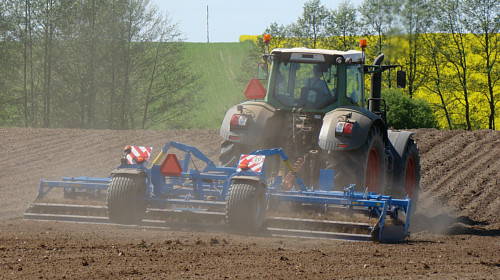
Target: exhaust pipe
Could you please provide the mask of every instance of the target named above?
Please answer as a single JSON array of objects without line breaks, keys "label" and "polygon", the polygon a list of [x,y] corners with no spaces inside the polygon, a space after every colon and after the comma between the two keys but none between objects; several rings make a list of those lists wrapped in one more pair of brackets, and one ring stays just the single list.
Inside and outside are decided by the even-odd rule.
[{"label": "exhaust pipe", "polygon": [[[369,102],[369,110],[375,113],[380,113],[381,111],[380,107],[381,89],[381,81],[382,75],[381,71],[376,73],[372,73],[371,76],[370,97],[370,98],[374,99]],[[384,54],[381,54],[376,57],[374,61],[374,65],[381,65],[382,62],[384,58]]]}]

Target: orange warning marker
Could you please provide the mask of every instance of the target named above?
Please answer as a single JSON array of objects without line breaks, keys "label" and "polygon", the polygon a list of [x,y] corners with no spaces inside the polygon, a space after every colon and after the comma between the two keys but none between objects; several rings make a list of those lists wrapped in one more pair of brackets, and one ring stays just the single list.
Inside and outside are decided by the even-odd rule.
[{"label": "orange warning marker", "polygon": [[251,79],[247,86],[247,87],[244,93],[247,99],[251,100],[252,99],[263,99],[266,95],[266,91],[265,89],[260,82],[259,79]]},{"label": "orange warning marker", "polygon": [[163,176],[180,176],[182,172],[182,167],[176,155],[177,154],[167,154],[160,167],[160,171]]}]

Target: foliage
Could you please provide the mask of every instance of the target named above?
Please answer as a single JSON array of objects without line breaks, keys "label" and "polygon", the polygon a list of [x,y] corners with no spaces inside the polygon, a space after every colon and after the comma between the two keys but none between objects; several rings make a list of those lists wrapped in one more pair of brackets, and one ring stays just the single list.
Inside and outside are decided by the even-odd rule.
[{"label": "foliage", "polygon": [[[298,21],[287,26],[274,22],[265,31],[274,37],[270,47],[307,47],[313,44],[320,48],[344,50],[346,48],[357,49],[355,44],[362,36],[369,42],[365,52],[368,63],[381,53],[385,54],[384,64],[398,64],[407,72],[408,86],[402,91],[411,98],[422,98],[428,102],[437,120],[437,127],[452,129],[499,129],[498,124],[500,120],[500,66],[497,62],[500,57],[500,0],[442,0],[438,1],[418,0],[364,0],[353,15],[353,9],[346,1],[334,10],[324,9],[328,14],[324,23],[331,28],[320,29],[323,35],[313,39],[309,28],[303,28],[305,34],[294,30],[302,22],[301,18],[309,18],[317,12],[308,8],[311,4],[322,8],[321,1],[311,1],[304,4],[304,10]],[[391,89],[395,83],[395,76],[392,71],[385,71],[383,75],[383,88]]]},{"label": "foliage", "polygon": [[239,40],[240,44],[242,42],[247,42],[249,41],[254,43],[255,44],[259,43],[258,42],[257,39],[258,41],[258,36],[256,35],[241,35],[239,36]]},{"label": "foliage", "polygon": [[427,128],[431,128],[436,126],[436,121],[430,106],[425,100],[417,98],[418,99],[412,99],[405,95],[400,90],[396,90],[384,90],[382,93],[382,98],[386,99],[387,111],[387,118],[388,126],[397,129]]},{"label": "foliage", "polygon": [[[196,102],[190,103],[198,93],[195,75],[186,69],[186,62],[182,59],[185,45],[179,43],[180,33],[168,17],[158,13],[158,9],[147,0],[109,1],[6,0],[0,3],[0,72],[0,80],[4,83],[0,89],[0,105],[1,125],[15,124],[21,126],[130,129],[156,126],[161,123],[163,128],[169,127],[179,115],[192,110]],[[190,99],[184,98],[188,94]]]},{"label": "foliage", "polygon": [[[147,128],[152,129],[218,127],[227,109],[242,100],[246,82],[255,76],[264,48],[261,36],[242,35],[239,43],[217,44],[194,44],[181,42],[178,27],[146,0],[109,1],[17,0],[0,0],[0,126],[62,127],[126,129]],[[334,10],[327,9],[319,0],[306,1],[297,22],[288,25],[272,22],[264,32],[273,35],[269,49],[280,47],[313,47],[343,50],[356,49],[359,38],[366,38],[369,46],[364,50],[368,64],[382,51],[385,55],[384,64],[399,64],[407,73],[408,85],[402,94],[413,100],[420,98],[427,101],[435,117],[438,127],[450,129],[499,129],[500,107],[500,0],[364,0],[357,8],[345,1]],[[395,83],[394,71],[385,71],[383,75],[383,88],[392,89]]]}]

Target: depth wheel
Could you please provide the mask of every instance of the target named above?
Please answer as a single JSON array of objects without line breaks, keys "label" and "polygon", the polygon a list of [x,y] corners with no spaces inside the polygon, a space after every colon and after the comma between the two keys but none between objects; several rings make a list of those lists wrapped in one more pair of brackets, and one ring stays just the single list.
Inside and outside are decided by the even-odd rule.
[{"label": "depth wheel", "polygon": [[231,229],[243,232],[253,232],[259,230],[262,226],[265,219],[266,207],[265,188],[260,183],[244,181],[242,182],[236,182],[232,183],[228,192],[226,206],[226,219]]},{"label": "depth wheel", "polygon": [[146,203],[140,199],[145,197],[146,183],[144,178],[140,176],[125,176],[116,176],[112,177],[108,190],[107,203],[108,215],[109,219],[113,222],[124,224],[135,224],[141,221],[146,209]]}]

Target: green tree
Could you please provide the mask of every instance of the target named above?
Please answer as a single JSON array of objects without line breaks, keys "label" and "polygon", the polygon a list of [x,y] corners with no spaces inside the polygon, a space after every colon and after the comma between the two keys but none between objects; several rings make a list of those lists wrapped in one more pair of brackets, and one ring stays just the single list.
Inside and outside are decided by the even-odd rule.
[{"label": "green tree", "polygon": [[22,111],[18,106],[22,104],[21,97],[19,94],[19,90],[14,83],[8,82],[20,79],[17,73],[21,73],[18,62],[19,54],[16,50],[16,42],[18,39],[18,35],[16,31],[16,24],[19,20],[16,16],[16,3],[13,1],[1,1],[0,4],[0,120],[6,125],[13,125],[18,121]]},{"label": "green tree", "polygon": [[472,130],[471,119],[471,113],[469,80],[471,73],[469,68],[468,59],[470,55],[467,46],[467,32],[466,25],[467,19],[464,13],[464,2],[455,0],[440,0],[437,6],[438,12],[436,13],[439,27],[441,32],[448,33],[451,38],[451,44],[443,44],[442,53],[447,60],[454,72],[454,77],[456,81],[456,87],[452,90],[455,92],[456,108],[462,107],[463,110],[458,111],[465,119],[465,129]]},{"label": "green tree", "polygon": [[447,129],[453,129],[452,121],[451,120],[449,107],[450,99],[448,98],[447,89],[448,80],[444,78],[443,72],[446,66],[447,62],[446,58],[442,55],[441,51],[443,42],[445,42],[446,34],[434,33],[427,33],[422,36],[425,51],[425,55],[429,61],[426,73],[426,78],[423,87],[433,94],[438,96],[439,103],[431,104],[434,109],[435,114],[446,119]]},{"label": "green tree", "polygon": [[411,99],[413,97],[414,93],[424,81],[426,76],[423,70],[427,68],[427,65],[422,65],[419,58],[422,54],[424,50],[421,39],[422,35],[430,30],[431,26],[431,12],[432,2],[427,0],[404,0],[401,7],[400,18],[403,28],[403,36],[407,39],[409,47],[407,52],[403,61],[407,74],[407,81],[408,93]]},{"label": "green tree", "polygon": [[331,12],[328,17],[327,24],[327,33],[330,37],[326,38],[330,41],[334,40],[338,43],[331,42],[329,45],[334,49],[342,50],[345,51],[356,48],[358,44],[358,39],[354,36],[359,34],[359,23],[357,20],[357,11],[355,7],[348,1],[344,1],[340,3],[339,7]]},{"label": "green tree", "polygon": [[293,34],[299,38],[303,39],[301,42],[303,46],[310,46],[316,49],[319,39],[325,36],[327,18],[329,15],[329,10],[325,6],[321,4],[320,0],[311,0],[304,3],[302,15],[298,20],[296,24],[291,27]]},{"label": "green tree", "polygon": [[496,129],[495,118],[497,114],[496,108],[500,101],[500,67],[498,63],[500,56],[500,0],[465,0],[464,11],[467,19],[466,22],[468,28],[476,38],[479,43],[478,45],[473,45],[473,49],[474,53],[478,53],[482,59],[478,69],[476,71],[486,76],[486,82],[479,81],[480,86],[479,91],[487,101],[487,108],[489,109],[488,118],[488,129]]},{"label": "green tree", "polygon": [[397,15],[397,12],[399,8],[399,4],[397,0],[364,0],[358,9],[361,15],[364,31],[364,35],[374,35],[378,40],[377,44],[374,47],[377,54],[382,53],[384,48],[388,45],[388,41],[387,36],[393,32],[393,24]]},{"label": "green tree", "polygon": [[431,108],[425,100],[416,98],[412,99],[405,95],[404,96],[400,90],[382,90],[382,97],[386,100],[387,108],[387,118],[388,126],[397,129],[429,128],[436,127],[436,121]]}]

